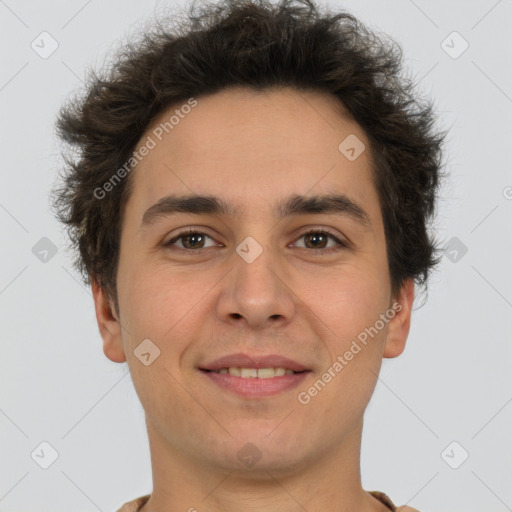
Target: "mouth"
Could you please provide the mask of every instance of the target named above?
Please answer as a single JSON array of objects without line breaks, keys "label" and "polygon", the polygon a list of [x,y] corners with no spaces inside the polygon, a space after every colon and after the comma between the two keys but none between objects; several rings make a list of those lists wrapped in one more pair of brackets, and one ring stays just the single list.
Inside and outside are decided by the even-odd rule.
[{"label": "mouth", "polygon": [[245,379],[254,378],[263,379],[267,379],[284,376],[285,375],[301,374],[309,371],[310,370],[294,371],[294,370],[282,367],[255,368],[249,367],[245,368],[237,367],[226,367],[218,369],[212,370],[200,368],[201,371],[206,372],[213,372],[219,374],[228,375]]},{"label": "mouth", "polygon": [[284,369],[285,375],[289,370],[297,373],[308,370],[309,368],[287,357],[277,354],[269,354],[265,355],[259,354],[248,354],[239,352],[223,356],[213,361],[201,365],[200,369],[227,373],[236,376],[258,377],[253,374],[253,370],[264,370],[261,374],[264,379],[266,375],[274,376],[271,371],[277,372],[278,377]]},{"label": "mouth", "polygon": [[285,393],[299,386],[299,385],[312,370],[295,371],[281,367],[273,368],[246,368],[230,367],[216,370],[200,369],[200,373],[218,388],[229,395],[248,400],[263,399]]},{"label": "mouth", "polygon": [[234,353],[219,358],[209,363],[203,364],[198,368],[202,374],[222,390],[244,398],[262,398],[285,392],[299,385],[312,370],[294,360],[278,354],[269,354],[265,355],[259,354]]}]

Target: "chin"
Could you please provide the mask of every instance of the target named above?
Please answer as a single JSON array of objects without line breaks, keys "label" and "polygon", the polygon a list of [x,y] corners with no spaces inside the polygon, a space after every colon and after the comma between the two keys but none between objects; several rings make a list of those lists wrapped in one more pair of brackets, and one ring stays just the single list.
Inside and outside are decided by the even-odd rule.
[{"label": "chin", "polygon": [[275,421],[261,420],[259,425],[257,421],[253,420],[238,425],[238,429],[227,427],[233,437],[227,436],[219,446],[221,452],[216,454],[219,460],[219,465],[223,466],[227,464],[226,469],[240,471],[255,474],[261,472],[268,479],[268,471],[289,472],[302,464],[307,464],[304,460],[309,457],[305,450],[306,444],[306,439],[303,434],[293,433]]}]

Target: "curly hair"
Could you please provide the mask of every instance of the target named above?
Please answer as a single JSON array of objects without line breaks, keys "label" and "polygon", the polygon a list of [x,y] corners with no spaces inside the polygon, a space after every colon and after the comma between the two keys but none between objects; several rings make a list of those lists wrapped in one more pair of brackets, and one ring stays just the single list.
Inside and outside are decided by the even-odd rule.
[{"label": "curly hair", "polygon": [[113,302],[119,315],[116,283],[123,213],[133,179],[131,173],[99,200],[96,193],[131,157],[141,137],[154,118],[172,105],[191,98],[212,94],[230,86],[245,86],[257,91],[289,86],[299,90],[325,92],[338,98],[365,132],[369,140],[373,179],[378,195],[383,219],[392,292],[396,294],[405,280],[410,278],[425,286],[431,269],[440,262],[437,243],[428,232],[428,220],[433,216],[442,174],[442,147],[446,133],[434,129],[433,101],[419,100],[413,80],[402,74],[402,49],[390,37],[374,33],[347,11],[320,11],[311,0],[282,0],[275,5],[268,0],[225,0],[211,4],[204,0],[198,5],[194,0],[185,17],[164,18],[118,49],[104,73],[89,71],[83,95],[69,99],[61,108],[56,122],[57,134],[74,152],[74,157],[63,153],[65,171],[60,188],[54,188],[52,207],[59,221],[65,224],[74,249],[78,249],[73,264],[88,285],[94,279]]}]

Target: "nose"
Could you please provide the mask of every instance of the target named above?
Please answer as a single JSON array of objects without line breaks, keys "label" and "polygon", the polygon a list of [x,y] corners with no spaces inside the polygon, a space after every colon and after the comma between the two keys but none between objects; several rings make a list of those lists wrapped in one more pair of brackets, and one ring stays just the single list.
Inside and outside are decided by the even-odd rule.
[{"label": "nose", "polygon": [[279,256],[269,249],[265,249],[253,260],[240,256],[237,252],[233,256],[233,267],[221,284],[222,288],[218,302],[218,315],[222,321],[234,323],[239,327],[243,324],[252,329],[258,330],[270,326],[284,325],[290,322],[295,315],[297,299],[290,286],[291,276],[287,273],[284,259],[279,261]]}]

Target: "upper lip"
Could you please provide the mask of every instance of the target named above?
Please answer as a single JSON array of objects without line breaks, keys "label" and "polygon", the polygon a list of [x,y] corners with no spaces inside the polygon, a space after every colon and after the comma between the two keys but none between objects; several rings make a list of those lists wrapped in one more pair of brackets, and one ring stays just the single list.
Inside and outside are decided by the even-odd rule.
[{"label": "upper lip", "polygon": [[219,370],[223,368],[253,368],[257,369],[266,368],[280,368],[289,369],[298,372],[308,370],[308,368],[295,361],[283,356],[277,354],[259,355],[250,355],[243,353],[233,353],[235,354],[226,355],[204,365],[200,366],[200,369],[207,370]]}]

